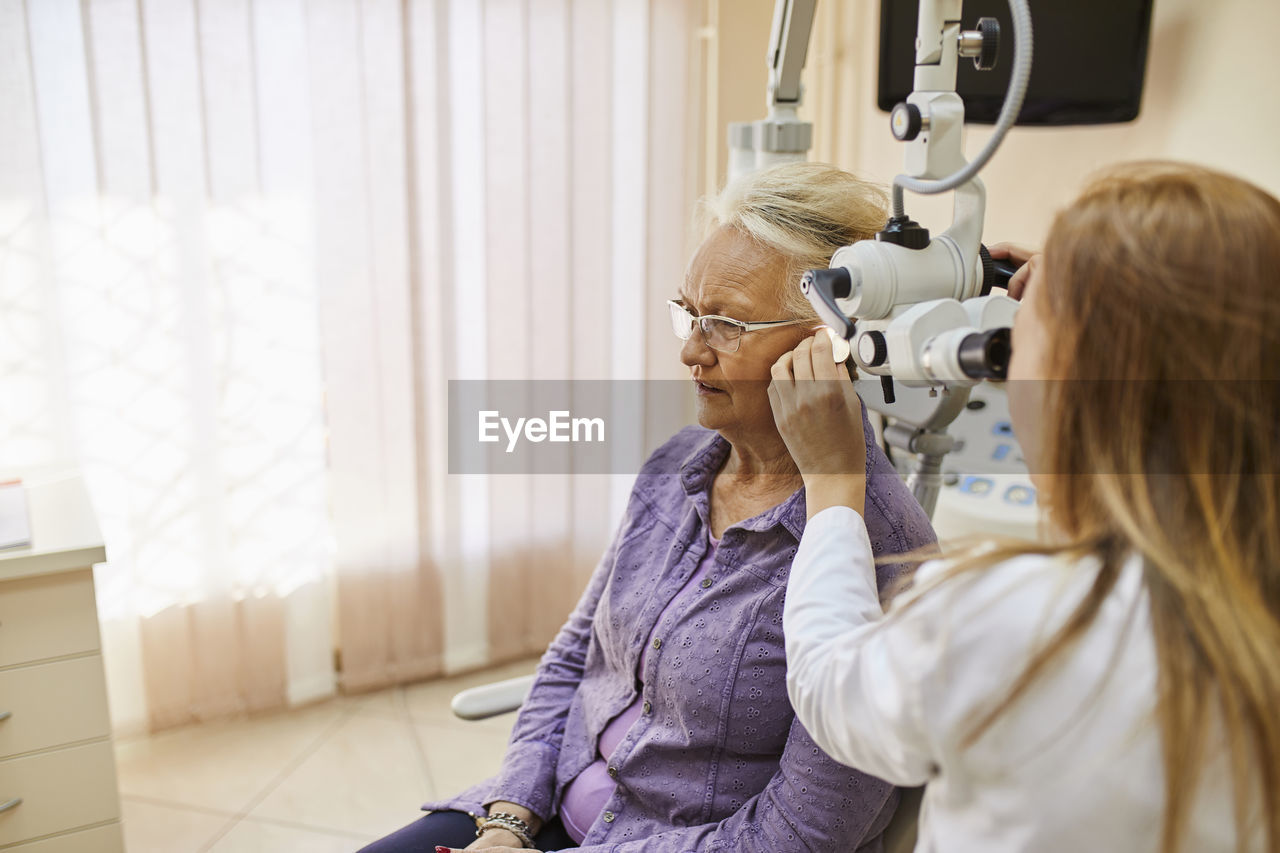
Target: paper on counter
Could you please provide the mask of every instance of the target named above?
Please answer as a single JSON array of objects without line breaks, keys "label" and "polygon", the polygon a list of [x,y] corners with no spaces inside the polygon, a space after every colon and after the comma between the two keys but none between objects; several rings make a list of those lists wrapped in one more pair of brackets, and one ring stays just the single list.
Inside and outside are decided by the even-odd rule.
[{"label": "paper on counter", "polygon": [[31,538],[26,493],[21,481],[12,481],[0,484],[0,549],[4,549],[30,546]]}]

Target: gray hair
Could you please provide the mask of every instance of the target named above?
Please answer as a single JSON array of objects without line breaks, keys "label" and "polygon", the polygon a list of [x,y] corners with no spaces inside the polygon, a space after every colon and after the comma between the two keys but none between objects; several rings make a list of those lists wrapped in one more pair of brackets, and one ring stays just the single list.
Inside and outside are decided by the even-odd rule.
[{"label": "gray hair", "polygon": [[828,164],[799,162],[752,172],[726,185],[719,194],[703,200],[705,233],[725,225],[738,229],[754,240],[787,258],[787,277],[782,287],[781,302],[788,315],[799,320],[818,317],[796,284],[804,270],[827,267],[836,249],[860,240],[870,239],[884,226],[888,213],[888,197],[884,188]]}]

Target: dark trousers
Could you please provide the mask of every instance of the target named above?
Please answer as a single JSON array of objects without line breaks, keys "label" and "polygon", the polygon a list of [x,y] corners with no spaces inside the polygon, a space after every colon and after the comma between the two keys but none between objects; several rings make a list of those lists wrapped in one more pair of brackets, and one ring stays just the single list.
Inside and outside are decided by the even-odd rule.
[{"label": "dark trousers", "polygon": [[[397,831],[363,848],[359,853],[433,853],[436,846],[462,849],[476,840],[476,824],[473,818],[465,812],[455,811],[443,811],[431,813]],[[545,852],[576,848],[576,844],[566,832],[558,818],[553,818],[541,830],[534,839],[537,850]]]}]

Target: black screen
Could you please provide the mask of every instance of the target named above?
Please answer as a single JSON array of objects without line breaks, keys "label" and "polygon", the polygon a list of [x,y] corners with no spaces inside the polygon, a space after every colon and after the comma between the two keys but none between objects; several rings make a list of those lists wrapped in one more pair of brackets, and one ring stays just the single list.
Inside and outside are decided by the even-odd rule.
[{"label": "black screen", "polygon": [[[1034,56],[1028,91],[1017,124],[1060,125],[1126,122],[1137,118],[1143,86],[1153,0],[1029,0],[1033,28]],[[991,124],[996,121],[1010,77],[1013,52],[1013,28],[1006,0],[966,0],[963,5],[962,28],[975,30],[978,17],[993,16],[1000,20],[1002,36],[996,69],[978,72],[969,58],[959,58],[956,87],[964,102],[966,122]],[[878,103],[886,112],[909,95],[913,87],[918,0],[881,0],[881,31]]]}]

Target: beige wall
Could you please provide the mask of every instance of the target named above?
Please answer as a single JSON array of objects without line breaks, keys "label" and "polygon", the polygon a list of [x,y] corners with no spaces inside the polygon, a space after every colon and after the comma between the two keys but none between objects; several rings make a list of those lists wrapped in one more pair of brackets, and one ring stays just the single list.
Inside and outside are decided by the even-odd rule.
[{"label": "beige wall", "polygon": [[767,110],[767,56],[774,4],[773,0],[705,0],[706,27],[704,31],[708,39],[709,74],[707,80],[705,157],[703,194],[712,193],[723,183],[727,169],[727,127],[730,122],[753,121],[765,117]]},{"label": "beige wall", "polygon": [[[1134,123],[1100,128],[1015,129],[983,175],[989,194],[986,242],[1008,239],[1037,245],[1043,238],[1055,210],[1071,199],[1089,173],[1101,166],[1126,159],[1160,157],[1190,160],[1237,173],[1280,196],[1280,95],[1280,48],[1280,3],[1275,0],[1157,0],[1142,113]],[[903,147],[890,136],[887,115],[875,108],[879,4],[873,0],[821,0],[806,72],[806,113],[815,124],[815,148],[811,156],[887,182],[901,169]],[[719,0],[719,101],[718,176],[724,175],[724,126],[727,121],[764,117],[765,54],[773,5],[772,0]],[[932,229],[942,230],[949,221],[950,199],[908,197],[908,212]],[[966,149],[973,154],[987,141],[989,128],[971,128]]]}]

